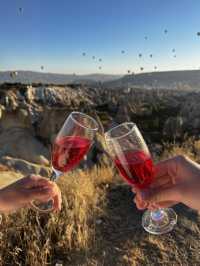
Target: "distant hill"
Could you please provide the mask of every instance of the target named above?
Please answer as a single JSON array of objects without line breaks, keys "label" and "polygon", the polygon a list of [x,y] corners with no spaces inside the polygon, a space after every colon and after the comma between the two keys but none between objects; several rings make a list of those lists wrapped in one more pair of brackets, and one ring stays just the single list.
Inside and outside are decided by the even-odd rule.
[{"label": "distant hill", "polygon": [[7,71],[3,72],[0,72],[0,84],[5,82],[12,83],[25,83],[29,84],[33,83],[54,84],[83,84],[94,87],[100,82],[102,83],[104,87],[111,88],[119,88],[123,87],[125,88],[133,86],[147,88],[164,88],[173,89],[175,88],[200,89],[200,70],[187,70],[183,71],[177,71],[155,72],[126,75],[124,76],[117,75],[99,74],[83,75],[63,74],[47,73],[28,71],[17,71],[19,75],[12,77],[11,72]]},{"label": "distant hill", "polygon": [[120,75],[113,75],[99,74],[83,75],[65,74],[45,73],[29,71],[17,71],[18,75],[14,77],[10,76],[12,72],[8,71],[4,71],[6,72],[0,72],[0,83],[8,82],[11,83],[34,83],[55,84],[59,84],[80,83],[84,83],[88,85],[93,85],[98,82],[103,82],[112,81],[121,77]]},{"label": "distant hill", "polygon": [[125,87],[136,86],[149,88],[148,87],[170,88],[177,88],[182,87],[196,89],[200,89],[200,70],[186,70],[184,71],[176,71],[156,72],[144,73],[132,75],[127,75],[123,77],[116,80],[105,82],[104,85],[105,86],[109,88]]}]

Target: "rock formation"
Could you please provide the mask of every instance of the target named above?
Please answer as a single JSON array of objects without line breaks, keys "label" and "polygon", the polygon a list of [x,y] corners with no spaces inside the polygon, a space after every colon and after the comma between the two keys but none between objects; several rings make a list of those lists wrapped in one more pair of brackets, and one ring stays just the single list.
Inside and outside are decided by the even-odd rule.
[{"label": "rock formation", "polygon": [[[10,166],[27,174],[29,171],[40,173],[47,175],[47,166],[49,166],[51,144],[66,118],[71,111],[76,110],[88,113],[98,119],[106,130],[112,125],[127,121],[132,121],[136,123],[144,135],[148,143],[159,143],[162,138],[168,139],[176,137],[181,138],[186,132],[191,135],[195,134],[199,134],[200,126],[200,109],[199,105],[200,93],[196,92],[176,90],[147,90],[139,88],[121,89],[91,88],[76,86],[71,87],[63,86],[58,86],[36,85],[30,86],[19,84],[4,84],[0,86],[0,162]],[[91,165],[91,161],[102,160],[102,150],[98,145],[93,150],[92,155],[88,156],[90,161],[87,165]],[[40,165],[44,170],[38,170],[37,165]]]}]

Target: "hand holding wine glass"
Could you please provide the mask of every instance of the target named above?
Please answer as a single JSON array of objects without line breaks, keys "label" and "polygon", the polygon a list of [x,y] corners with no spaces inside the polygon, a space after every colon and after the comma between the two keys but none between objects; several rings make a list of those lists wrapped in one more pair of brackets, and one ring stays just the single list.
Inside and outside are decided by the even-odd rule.
[{"label": "hand holding wine glass", "polygon": [[150,209],[170,207],[180,202],[196,210],[200,211],[200,165],[196,163],[187,157],[180,155],[158,163],[155,168],[155,178],[153,182],[145,193],[141,194],[140,191],[136,191],[133,189],[134,192],[137,192],[134,200],[136,204],[139,209],[150,208]]},{"label": "hand holding wine glass", "polygon": [[[53,144],[52,155],[52,161],[51,159],[52,167],[52,174],[50,178],[51,181],[55,181],[62,175],[67,172],[72,170],[84,157],[87,154],[93,143],[95,135],[98,129],[98,125],[96,121],[91,117],[83,113],[77,112],[72,112],[68,117],[65,122],[55,139]],[[53,203],[52,200],[46,203],[33,201],[32,205],[35,209],[41,212],[48,212],[52,210]]]},{"label": "hand holding wine glass", "polygon": [[36,200],[46,201],[53,197],[54,201],[54,206],[53,204],[54,211],[61,210],[61,194],[59,189],[57,185],[43,177],[34,175],[30,175],[22,178],[11,184],[0,189],[0,212],[9,213],[17,210],[24,207],[29,207],[30,202],[35,199]]},{"label": "hand holding wine glass", "polygon": [[[151,157],[150,153],[146,144],[140,132],[137,127],[134,123],[124,123],[117,126],[106,132],[105,137],[109,152],[115,164],[123,178],[132,186],[138,191],[140,191],[141,196],[144,190],[148,189],[153,182],[155,173],[155,169]],[[160,234],[165,233],[171,231],[176,223],[177,219],[175,212],[171,209],[158,209],[154,211],[146,211],[143,216],[142,223],[145,230],[153,234]]]}]

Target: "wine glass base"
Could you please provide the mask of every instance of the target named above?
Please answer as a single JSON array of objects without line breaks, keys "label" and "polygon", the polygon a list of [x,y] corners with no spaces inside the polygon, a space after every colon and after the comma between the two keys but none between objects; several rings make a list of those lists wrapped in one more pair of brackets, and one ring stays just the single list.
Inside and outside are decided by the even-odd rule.
[{"label": "wine glass base", "polygon": [[53,200],[49,200],[48,202],[42,203],[36,200],[34,201],[32,201],[31,204],[32,208],[37,211],[41,213],[49,213],[53,211],[54,210],[53,205]]},{"label": "wine glass base", "polygon": [[170,232],[173,229],[177,222],[177,216],[175,212],[172,208],[164,208],[166,209],[162,209],[162,218],[157,220],[154,220],[152,217],[152,212],[149,210],[145,211],[142,218],[142,225],[145,230],[150,233],[156,235],[158,235]]}]

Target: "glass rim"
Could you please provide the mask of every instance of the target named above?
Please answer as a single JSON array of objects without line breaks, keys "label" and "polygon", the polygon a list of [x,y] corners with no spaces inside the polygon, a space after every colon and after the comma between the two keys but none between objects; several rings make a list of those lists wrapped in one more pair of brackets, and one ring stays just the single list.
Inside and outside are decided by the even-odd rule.
[{"label": "glass rim", "polygon": [[[82,112],[74,111],[70,113],[69,117],[71,117],[74,122],[80,126],[86,129],[94,131],[98,131],[99,127],[99,126],[96,120],[92,117]],[[94,123],[95,126],[96,124],[96,127],[92,128],[93,127],[88,127],[82,124],[73,117],[73,115],[74,115],[76,114],[87,117],[88,118]]]},{"label": "glass rim", "polygon": [[[105,139],[108,141],[114,139],[119,139],[124,137],[128,135],[133,132],[134,128],[137,128],[137,125],[135,123],[131,122],[126,122],[122,123],[112,128],[105,133]],[[114,137],[110,137],[109,135],[111,132],[112,131],[123,126],[125,126],[126,125],[130,125],[132,126],[127,133],[124,134],[120,136]]]}]

